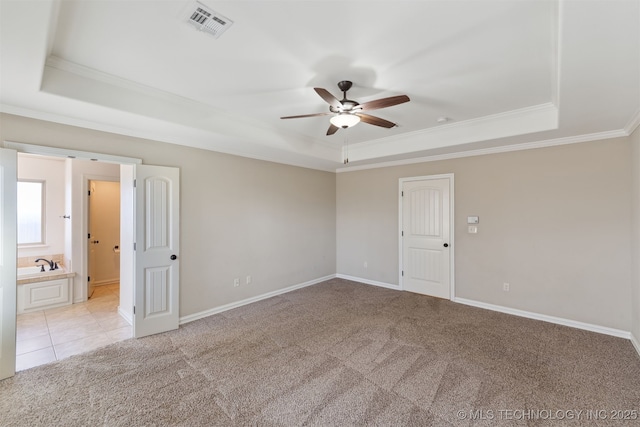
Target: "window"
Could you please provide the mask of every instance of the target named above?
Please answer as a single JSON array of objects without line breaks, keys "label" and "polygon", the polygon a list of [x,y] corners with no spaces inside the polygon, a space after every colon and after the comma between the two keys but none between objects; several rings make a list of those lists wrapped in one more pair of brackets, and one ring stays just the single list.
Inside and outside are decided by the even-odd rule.
[{"label": "window", "polygon": [[44,244],[45,228],[44,214],[45,208],[44,198],[45,192],[45,181],[35,181],[19,180],[17,184],[17,241],[18,245],[31,245]]}]

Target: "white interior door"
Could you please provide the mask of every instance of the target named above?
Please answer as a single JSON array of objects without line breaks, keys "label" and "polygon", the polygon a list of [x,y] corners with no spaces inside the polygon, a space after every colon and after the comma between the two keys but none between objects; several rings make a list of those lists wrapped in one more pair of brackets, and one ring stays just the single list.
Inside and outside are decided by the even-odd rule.
[{"label": "white interior door", "polygon": [[0,380],[15,375],[16,350],[16,289],[17,223],[17,151],[0,148],[0,201],[0,334]]},{"label": "white interior door", "polygon": [[135,165],[135,280],[134,311],[134,336],[137,338],[178,328],[179,316],[179,168],[145,165]]},{"label": "white interior door", "polygon": [[410,180],[402,182],[402,267],[401,278],[403,290],[449,299],[451,298],[451,274],[450,270],[452,253],[451,246],[451,217],[450,178],[441,178],[437,179]]}]

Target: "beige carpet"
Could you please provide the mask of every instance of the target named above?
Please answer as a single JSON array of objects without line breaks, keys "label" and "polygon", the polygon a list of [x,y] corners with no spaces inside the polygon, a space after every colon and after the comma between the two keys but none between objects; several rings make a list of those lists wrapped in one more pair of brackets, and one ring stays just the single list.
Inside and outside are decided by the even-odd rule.
[{"label": "beige carpet", "polygon": [[82,355],[18,373],[15,377],[0,382],[0,426],[187,426],[242,425],[261,426],[344,425],[412,426],[483,425],[640,425],[631,421],[612,420],[616,411],[640,411],[640,358],[627,340],[478,309],[438,299],[335,279],[184,325],[179,330],[142,339],[125,341]]}]

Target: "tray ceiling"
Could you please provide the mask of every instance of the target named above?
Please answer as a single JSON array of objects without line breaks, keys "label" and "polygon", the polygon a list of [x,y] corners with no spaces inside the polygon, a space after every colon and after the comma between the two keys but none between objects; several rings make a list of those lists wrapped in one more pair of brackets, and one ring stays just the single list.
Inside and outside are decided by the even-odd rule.
[{"label": "tray ceiling", "polygon": [[[577,1],[205,1],[201,4],[234,22],[218,39],[187,23],[194,1],[1,1],[2,73],[0,97],[2,111],[101,130],[313,168],[331,170],[419,158],[580,141],[628,134],[638,124],[640,108],[640,1]],[[390,130],[362,123],[327,137],[328,116],[287,120],[278,117],[328,111],[328,106],[312,89],[321,86],[341,99],[337,84],[341,79],[354,81],[348,97],[361,102],[404,93],[412,102],[374,111],[375,115],[399,124]],[[349,165],[343,165],[344,147],[348,146]]]}]

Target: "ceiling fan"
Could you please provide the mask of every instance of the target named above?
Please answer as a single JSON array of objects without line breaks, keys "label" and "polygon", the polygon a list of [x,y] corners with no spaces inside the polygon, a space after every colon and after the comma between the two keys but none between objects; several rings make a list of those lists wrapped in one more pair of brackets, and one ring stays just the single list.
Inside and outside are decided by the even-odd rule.
[{"label": "ceiling fan", "polygon": [[362,112],[389,107],[410,101],[409,96],[403,95],[383,98],[367,102],[361,104],[355,101],[347,99],[346,93],[352,86],[352,81],[340,81],[338,84],[339,89],[343,92],[343,99],[339,100],[324,88],[314,88],[317,94],[329,104],[329,112],[281,117],[281,119],[288,119],[332,115],[326,135],[333,135],[340,128],[346,129],[355,125],[361,121],[370,124],[387,128],[391,128],[397,126],[397,124],[378,117],[363,113]]}]

